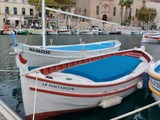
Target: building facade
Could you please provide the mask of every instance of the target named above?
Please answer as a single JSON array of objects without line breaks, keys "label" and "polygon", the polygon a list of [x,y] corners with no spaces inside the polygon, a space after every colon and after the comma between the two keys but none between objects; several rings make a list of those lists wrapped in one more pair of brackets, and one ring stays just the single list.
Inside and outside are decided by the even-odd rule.
[{"label": "building facade", "polygon": [[[115,22],[120,24],[121,23],[123,18],[125,14],[125,7],[121,8],[120,4],[119,6],[119,1],[121,0],[76,0],[76,6],[75,13],[86,16],[92,17],[97,19],[101,19],[103,20]],[[131,13],[130,13],[133,18],[132,23],[133,26],[138,26],[140,22],[140,21],[137,20],[136,17],[135,17],[139,9],[143,6],[149,7],[152,8],[156,8],[158,13],[157,16],[156,21],[159,17],[159,7],[158,7],[160,4],[158,0],[133,0],[133,4],[131,6],[131,10],[130,8]],[[129,10],[128,11],[129,13]]]},{"label": "building facade", "polygon": [[27,0],[0,0],[0,28],[3,28],[4,24],[14,25],[15,26],[19,24],[19,21],[21,21],[22,25],[27,25],[30,20],[33,19],[33,18],[36,13],[35,7],[28,4]]}]

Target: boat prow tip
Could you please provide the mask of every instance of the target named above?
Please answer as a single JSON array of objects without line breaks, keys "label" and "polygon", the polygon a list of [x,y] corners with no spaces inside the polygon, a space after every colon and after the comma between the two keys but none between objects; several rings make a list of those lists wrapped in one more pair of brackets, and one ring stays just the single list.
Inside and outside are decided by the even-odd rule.
[{"label": "boat prow tip", "polygon": [[20,62],[24,64],[28,63],[27,62],[27,60],[23,57],[21,53],[19,54],[18,54]]}]

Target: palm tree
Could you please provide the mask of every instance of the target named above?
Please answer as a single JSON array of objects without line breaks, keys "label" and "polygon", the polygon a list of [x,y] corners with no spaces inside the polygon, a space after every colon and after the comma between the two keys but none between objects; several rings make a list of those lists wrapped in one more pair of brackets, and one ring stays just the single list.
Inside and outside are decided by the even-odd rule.
[{"label": "palm tree", "polygon": [[128,11],[132,9],[130,9],[132,4],[133,4],[133,0],[125,0],[124,2],[126,9],[125,8],[125,13],[124,20],[127,21],[129,20],[130,23],[130,19],[127,19],[130,17],[132,16],[127,16],[130,14],[127,14],[131,11]]},{"label": "palm tree", "polygon": [[120,0],[119,3],[119,4],[121,7],[121,14],[120,12],[121,16],[120,14],[121,20],[121,25],[122,23],[123,13],[124,1],[125,0]]},{"label": "palm tree", "polygon": [[121,5],[122,9],[125,5],[125,10],[124,21],[122,22],[124,22],[128,21],[128,17],[131,17],[129,16],[128,15],[128,11],[130,10],[132,3],[133,5],[133,0],[120,0],[119,5]]}]

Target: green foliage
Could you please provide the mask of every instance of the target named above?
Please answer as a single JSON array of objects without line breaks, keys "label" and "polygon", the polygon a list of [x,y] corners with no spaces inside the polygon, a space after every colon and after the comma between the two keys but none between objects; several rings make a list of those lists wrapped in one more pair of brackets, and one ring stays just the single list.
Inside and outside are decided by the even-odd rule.
[{"label": "green foliage", "polygon": [[133,0],[120,0],[119,2],[119,6],[120,4],[122,8],[123,7],[125,6],[126,8],[130,8],[133,3]]},{"label": "green foliage", "polygon": [[[121,7],[121,8],[125,7],[125,14],[122,22],[122,18],[121,19],[121,24],[124,25],[130,24],[131,18],[130,14],[128,17],[128,13],[127,10],[132,7],[130,6],[133,4],[133,0],[120,0],[119,3],[119,4]],[[123,16],[122,14],[121,18],[122,16]]]},{"label": "green foliage", "polygon": [[120,0],[119,3],[119,4],[121,7],[125,6],[124,1],[125,0]]},{"label": "green foliage", "polygon": [[155,17],[156,17],[157,13],[156,9],[143,7],[138,11],[137,18],[138,19],[142,21],[147,23],[153,21],[154,21]]},{"label": "green foliage", "polygon": [[[75,0],[45,0],[46,7],[47,6],[54,7],[58,7],[68,4],[68,5],[71,4],[75,4]],[[41,10],[41,0],[28,0],[28,3],[32,5],[35,5],[37,10]]]},{"label": "green foliage", "polygon": [[[30,5],[34,5],[36,9],[36,10],[41,11],[41,0],[28,0],[28,2]],[[47,6],[57,7],[58,5],[58,3],[56,1],[52,0],[45,0],[46,7]]]},{"label": "green foliage", "polygon": [[59,4],[75,4],[75,0],[54,0]]}]

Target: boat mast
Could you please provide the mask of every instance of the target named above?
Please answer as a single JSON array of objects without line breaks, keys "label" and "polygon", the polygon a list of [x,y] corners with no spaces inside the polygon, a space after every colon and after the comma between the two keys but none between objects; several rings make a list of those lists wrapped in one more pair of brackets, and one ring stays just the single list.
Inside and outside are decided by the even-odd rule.
[{"label": "boat mast", "polygon": [[45,32],[45,0],[42,0],[42,39],[43,47],[47,46],[46,45],[46,41]]}]

